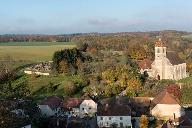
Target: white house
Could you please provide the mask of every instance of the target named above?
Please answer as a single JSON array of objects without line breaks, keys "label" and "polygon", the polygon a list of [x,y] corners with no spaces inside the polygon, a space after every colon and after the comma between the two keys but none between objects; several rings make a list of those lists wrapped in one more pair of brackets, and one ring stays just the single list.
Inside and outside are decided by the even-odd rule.
[{"label": "white house", "polygon": [[56,116],[60,114],[62,105],[62,99],[56,96],[51,96],[46,98],[38,105],[40,109],[42,114],[47,116],[50,117],[48,116],[52,116],[56,115]]},{"label": "white house", "polygon": [[143,66],[144,68],[145,69],[141,69],[141,73],[143,71],[147,71],[150,77],[152,77],[160,80],[163,79],[167,79],[178,80],[186,77],[186,63],[180,58],[179,57],[175,52],[167,52],[166,46],[164,44],[161,40],[162,39],[158,39],[160,40],[155,43],[155,59],[149,68],[148,64],[147,66]]},{"label": "white house", "polygon": [[82,117],[86,115],[93,116],[94,116],[97,111],[97,103],[91,99],[89,97],[88,99],[84,99],[82,103],[80,105],[80,114]]},{"label": "white house", "polygon": [[175,97],[174,97],[169,93],[165,90],[161,92],[152,100],[152,106],[151,113],[152,115],[160,118],[175,119],[183,116],[184,115],[185,115],[184,109],[182,107],[178,102]]},{"label": "white house", "polygon": [[186,77],[186,64],[183,60],[179,58],[177,54],[173,52],[167,52],[165,46],[161,40],[160,38],[159,41],[156,42],[155,47],[155,59],[154,61],[151,65],[152,71],[152,76],[157,78],[160,79],[169,79],[178,80]]},{"label": "white house", "polygon": [[115,97],[117,98],[112,98],[104,99],[104,100],[100,102],[102,103],[98,105],[97,119],[97,123],[98,127],[102,128],[103,127],[110,127],[114,126],[119,127],[132,127],[131,118],[131,110],[128,104],[128,100],[127,102],[125,101],[120,97]]}]

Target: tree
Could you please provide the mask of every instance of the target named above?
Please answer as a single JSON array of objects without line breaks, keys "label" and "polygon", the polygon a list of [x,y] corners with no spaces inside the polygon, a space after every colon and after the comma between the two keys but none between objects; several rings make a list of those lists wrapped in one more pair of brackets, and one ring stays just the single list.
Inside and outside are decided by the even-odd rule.
[{"label": "tree", "polygon": [[148,128],[148,124],[149,122],[147,116],[143,115],[140,117],[140,128]]},{"label": "tree", "polygon": [[133,77],[127,81],[128,83],[128,85],[126,89],[126,92],[128,96],[137,96],[139,91],[141,87],[141,83],[139,79],[134,77]]},{"label": "tree", "polygon": [[77,90],[77,88],[75,84],[71,81],[67,81],[64,86],[64,93],[69,96],[72,96]]},{"label": "tree", "polygon": [[70,68],[68,62],[64,59],[60,61],[58,67],[57,71],[58,69],[58,73],[61,73],[59,74],[63,73],[67,74],[70,73]]},{"label": "tree", "polygon": [[59,51],[56,51],[53,56],[53,63],[52,68],[56,70],[59,73],[64,73],[69,71],[72,74],[76,74],[78,69],[78,64],[81,62],[79,61],[85,62],[83,61],[88,60],[92,59],[88,56],[83,55],[83,53],[79,50],[75,48],[73,49],[67,49]]},{"label": "tree", "polygon": [[3,128],[11,128],[15,127],[16,128],[18,127],[22,127],[27,123],[25,122],[29,122],[29,120],[25,118],[17,116],[17,115],[11,112],[10,112],[13,108],[14,110],[14,103],[10,102],[12,101],[5,100],[1,100],[0,105],[0,127]]}]

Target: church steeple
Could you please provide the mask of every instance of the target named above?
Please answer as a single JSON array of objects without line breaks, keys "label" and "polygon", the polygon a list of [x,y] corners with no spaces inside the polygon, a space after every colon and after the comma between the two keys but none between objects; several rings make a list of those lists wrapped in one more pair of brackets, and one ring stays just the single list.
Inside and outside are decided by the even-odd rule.
[{"label": "church steeple", "polygon": [[160,37],[159,40],[155,42],[155,59],[163,59],[161,58],[166,57],[166,48],[164,44],[161,39]]}]

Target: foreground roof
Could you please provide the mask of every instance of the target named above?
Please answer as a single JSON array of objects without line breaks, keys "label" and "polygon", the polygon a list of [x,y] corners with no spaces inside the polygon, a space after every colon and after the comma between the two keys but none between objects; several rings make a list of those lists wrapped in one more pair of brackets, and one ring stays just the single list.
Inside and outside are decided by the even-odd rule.
[{"label": "foreground roof", "polygon": [[64,102],[63,103],[63,107],[66,108],[75,108],[79,106],[82,102],[83,100],[79,98],[65,98]]},{"label": "foreground roof", "polygon": [[166,89],[164,90],[157,95],[152,101],[153,106],[154,105],[161,104],[180,104],[176,101],[178,100],[174,97],[169,93],[168,93]]},{"label": "foreground roof", "polygon": [[39,104],[42,105],[47,105],[51,108],[54,108],[61,107],[62,103],[62,99],[56,96],[49,96],[51,97],[47,97]]},{"label": "foreground roof", "polygon": [[101,101],[101,104],[98,105],[98,116],[130,116],[131,114],[131,108],[129,106],[129,102],[128,98],[122,97],[114,97],[112,98],[108,98]]}]

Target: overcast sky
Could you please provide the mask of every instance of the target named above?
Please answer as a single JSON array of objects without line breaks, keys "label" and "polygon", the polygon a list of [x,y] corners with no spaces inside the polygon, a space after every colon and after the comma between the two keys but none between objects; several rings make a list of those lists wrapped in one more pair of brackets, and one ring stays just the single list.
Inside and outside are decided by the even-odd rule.
[{"label": "overcast sky", "polygon": [[192,0],[0,0],[0,34],[58,34],[75,33],[82,32],[84,33],[89,32],[119,32],[142,31],[167,30],[168,29],[192,31]]}]

